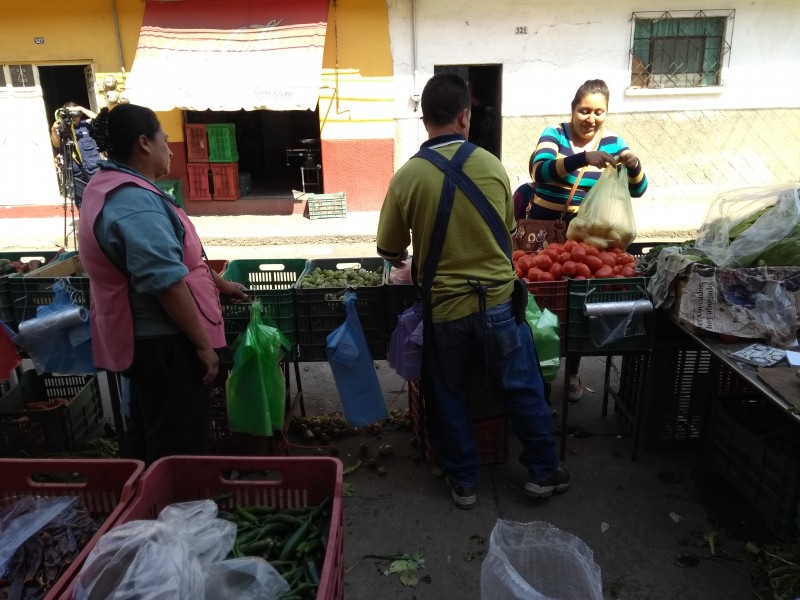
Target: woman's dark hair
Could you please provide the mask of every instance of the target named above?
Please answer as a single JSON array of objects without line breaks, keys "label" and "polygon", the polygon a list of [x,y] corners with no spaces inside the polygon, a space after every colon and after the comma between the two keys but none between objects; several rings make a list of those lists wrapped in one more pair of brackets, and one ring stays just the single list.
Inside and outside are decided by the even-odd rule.
[{"label": "woman's dark hair", "polygon": [[110,110],[104,107],[92,122],[92,137],[96,140],[99,150],[106,153],[109,158],[123,163],[127,162],[133,147],[139,137],[143,135],[152,140],[160,128],[160,123],[152,110],[142,106],[131,104],[121,104]]},{"label": "woman's dark hair", "polygon": [[607,85],[603,80],[597,79],[592,80],[587,80],[579,87],[571,104],[572,111],[574,111],[579,102],[586,96],[592,94],[601,94],[605,97],[607,105],[609,101],[609,90]]},{"label": "woman's dark hair", "polygon": [[469,92],[466,81],[457,75],[450,73],[440,73],[433,76],[426,84],[422,92],[421,101],[421,107],[424,119],[434,125],[441,126],[453,122],[461,111],[471,106]]}]

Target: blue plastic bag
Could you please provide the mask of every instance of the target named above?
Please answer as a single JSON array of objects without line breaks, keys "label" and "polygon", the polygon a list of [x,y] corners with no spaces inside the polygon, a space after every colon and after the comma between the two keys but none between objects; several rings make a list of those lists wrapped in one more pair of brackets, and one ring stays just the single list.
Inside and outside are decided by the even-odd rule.
[{"label": "blue plastic bag", "polygon": [[70,289],[63,279],[53,283],[54,298],[51,304],[37,307],[35,318],[23,321],[19,325],[19,333],[11,340],[28,353],[38,373],[47,372],[65,374],[92,374],[97,372],[94,366],[91,344],[91,334],[88,309],[75,305],[70,296]]},{"label": "blue plastic bag", "polygon": [[372,359],[356,308],[356,292],[345,291],[343,299],[346,315],[345,322],[326,337],[326,351],[340,400],[345,421],[352,426],[364,426],[388,418],[388,411]]}]

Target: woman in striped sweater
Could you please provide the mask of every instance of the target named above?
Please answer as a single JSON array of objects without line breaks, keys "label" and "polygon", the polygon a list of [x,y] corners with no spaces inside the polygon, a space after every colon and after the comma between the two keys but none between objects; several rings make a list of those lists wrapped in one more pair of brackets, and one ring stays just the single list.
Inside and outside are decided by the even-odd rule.
[{"label": "woman in striped sweater", "polygon": [[[575,181],[580,178],[564,219],[568,221],[577,213],[584,198],[597,181],[603,169],[608,165],[622,165],[626,167],[630,194],[635,198],[641,197],[647,189],[648,181],[638,157],[631,151],[621,137],[603,128],[607,116],[609,93],[607,85],[601,80],[589,80],[579,87],[571,104],[571,121],[548,127],[544,130],[530,159],[530,172],[535,185],[535,192],[532,197],[530,219],[557,219],[562,213]],[[583,391],[578,373],[579,359],[568,361],[566,367],[570,375],[569,400],[576,401],[582,397]]]}]

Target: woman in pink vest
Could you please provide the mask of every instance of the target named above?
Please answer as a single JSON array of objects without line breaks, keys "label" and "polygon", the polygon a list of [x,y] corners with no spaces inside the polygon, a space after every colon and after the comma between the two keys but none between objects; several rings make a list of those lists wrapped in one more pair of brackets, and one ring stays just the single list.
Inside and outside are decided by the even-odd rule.
[{"label": "woman in pink vest", "polygon": [[165,455],[206,453],[210,421],[210,384],[215,380],[219,366],[216,350],[225,344],[219,292],[246,300],[239,284],[224,281],[207,266],[197,233],[183,210],[177,207],[152,183],[168,174],[172,154],[165,134],[153,110],[135,105],[120,105],[111,110],[103,109],[93,122],[93,134],[100,150],[106,152],[109,160],[103,161],[84,193],[79,239],[81,259],[90,277],[92,343],[95,366],[127,376],[131,380],[130,411],[124,455],[150,462]]}]

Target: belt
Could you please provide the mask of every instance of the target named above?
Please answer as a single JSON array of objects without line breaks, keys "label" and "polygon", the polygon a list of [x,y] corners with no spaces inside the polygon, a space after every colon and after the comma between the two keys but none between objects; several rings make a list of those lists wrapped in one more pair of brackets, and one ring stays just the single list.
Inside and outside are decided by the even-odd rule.
[{"label": "belt", "polygon": [[[564,210],[564,203],[556,203],[552,202],[542,199],[537,196],[534,198],[533,203],[541,207],[551,210],[558,211],[560,212]],[[568,212],[577,213],[579,209],[579,205],[571,204],[568,209]]]}]

